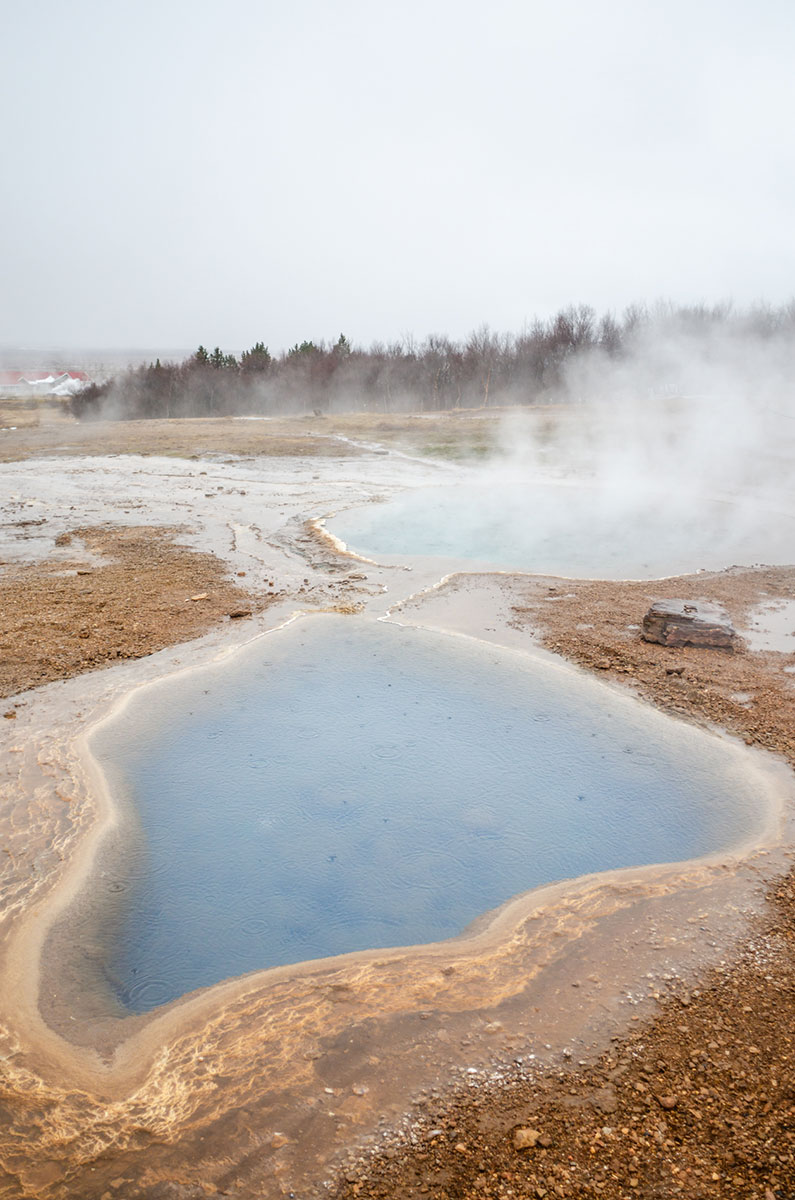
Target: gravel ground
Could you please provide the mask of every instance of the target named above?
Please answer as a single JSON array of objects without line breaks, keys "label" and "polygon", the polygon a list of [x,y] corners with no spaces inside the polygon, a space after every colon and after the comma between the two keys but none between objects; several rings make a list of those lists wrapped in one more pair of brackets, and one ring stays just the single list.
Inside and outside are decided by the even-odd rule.
[{"label": "gravel ground", "polygon": [[229,577],[225,565],[215,557],[173,544],[174,530],[132,528],[79,528],[58,538],[58,545],[69,557],[6,568],[0,579],[0,608],[4,614],[0,634],[0,697],[7,697],[54,680],[69,677],[127,658],[140,658],[166,646],[200,636],[221,620],[249,615],[267,606],[267,594],[250,594]]}]

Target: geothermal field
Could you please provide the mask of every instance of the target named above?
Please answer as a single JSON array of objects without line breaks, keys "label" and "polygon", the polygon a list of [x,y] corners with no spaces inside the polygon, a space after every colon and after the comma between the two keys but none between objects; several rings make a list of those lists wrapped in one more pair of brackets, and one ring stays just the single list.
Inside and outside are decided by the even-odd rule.
[{"label": "geothermal field", "polygon": [[[714,396],[656,398],[652,414],[622,403],[401,413],[78,421],[58,410],[7,412],[0,430],[3,754],[0,824],[2,912],[0,1195],[12,1197],[237,1197],[786,1196],[795,1182],[792,1021],[795,899],[791,877],[795,743],[795,423],[776,410],[716,409]],[[644,615],[661,600],[714,615],[734,631],[729,644],[644,640]]]}]

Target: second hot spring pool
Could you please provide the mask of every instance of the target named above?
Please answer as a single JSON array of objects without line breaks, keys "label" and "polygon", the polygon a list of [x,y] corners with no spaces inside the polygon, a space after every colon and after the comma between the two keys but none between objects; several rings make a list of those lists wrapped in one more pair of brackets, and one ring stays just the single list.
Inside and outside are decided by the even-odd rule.
[{"label": "second hot spring pool", "polygon": [[421,556],[576,578],[625,579],[653,579],[706,570],[721,570],[731,565],[784,564],[791,562],[795,537],[795,520],[789,512],[774,511],[760,502],[708,499],[674,487],[662,492],[660,487],[635,481],[631,488],[602,480],[598,486],[523,482],[495,477],[487,483],[482,480],[463,481],[455,486],[424,487],[402,493],[385,501],[355,506],[327,520],[328,530],[359,554],[382,561]]},{"label": "second hot spring pool", "polygon": [[128,819],[116,877],[108,886],[120,900],[103,970],[120,1001],[132,1011],[147,1010],[192,990],[247,971],[363,949],[432,942],[459,934],[478,916],[538,884],[615,867],[685,859],[737,844],[759,826],[753,776],[733,745],[672,720],[569,670],[473,642],[355,618],[327,615],[306,618],[261,639],[229,661],[142,690],[92,736],[92,748]]}]

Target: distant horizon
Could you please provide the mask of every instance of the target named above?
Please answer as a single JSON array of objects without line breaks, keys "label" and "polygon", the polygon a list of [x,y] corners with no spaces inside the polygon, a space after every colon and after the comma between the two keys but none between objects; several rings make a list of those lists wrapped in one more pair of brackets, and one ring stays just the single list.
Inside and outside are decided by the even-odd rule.
[{"label": "distant horizon", "polygon": [[782,312],[795,304],[795,288],[780,301],[762,295],[749,302],[738,302],[731,298],[721,297],[691,301],[657,297],[652,300],[631,300],[619,308],[600,309],[587,303],[573,302],[559,306],[546,313],[534,313],[515,328],[499,328],[484,321],[457,335],[441,329],[405,331],[393,337],[375,337],[367,341],[358,338],[352,330],[335,328],[331,333],[319,334],[317,330],[305,329],[284,345],[269,342],[265,332],[251,342],[223,343],[214,338],[201,339],[189,346],[154,344],[105,345],[85,343],[0,343],[0,369],[37,369],[57,365],[78,367],[82,359],[96,361],[99,365],[134,366],[156,361],[179,362],[191,357],[201,345],[210,351],[217,346],[226,353],[239,354],[261,340],[276,358],[305,339],[330,346],[342,333],[354,348],[367,352],[375,346],[388,346],[413,342],[420,346],[432,338],[448,339],[451,343],[460,343],[484,330],[499,337],[517,337],[537,321],[542,322],[571,309],[590,308],[598,318],[609,316],[619,320],[633,310],[653,312],[657,306],[670,306],[674,310],[717,309],[725,306],[730,313],[743,314],[758,311]]}]

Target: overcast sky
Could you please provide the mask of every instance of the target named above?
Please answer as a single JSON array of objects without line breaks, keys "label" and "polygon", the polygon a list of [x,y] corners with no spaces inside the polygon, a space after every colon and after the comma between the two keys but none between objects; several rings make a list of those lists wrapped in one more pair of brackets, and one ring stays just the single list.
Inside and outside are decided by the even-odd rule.
[{"label": "overcast sky", "polygon": [[460,0],[306,0],[293,4],[268,0],[20,0],[4,7],[0,99],[4,176],[0,197],[0,346],[192,347],[202,342],[236,352],[262,338],[275,351],[304,338],[335,339],[342,330],[357,344],[436,332],[459,336],[484,323],[505,331],[571,302],[618,310],[636,299],[787,301],[795,292],[795,71],[795,4],[790,0]]}]

